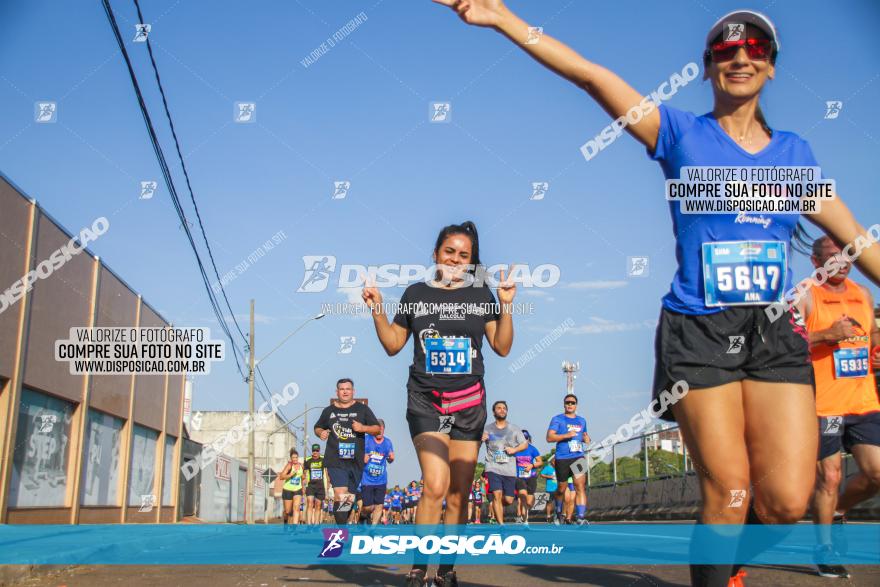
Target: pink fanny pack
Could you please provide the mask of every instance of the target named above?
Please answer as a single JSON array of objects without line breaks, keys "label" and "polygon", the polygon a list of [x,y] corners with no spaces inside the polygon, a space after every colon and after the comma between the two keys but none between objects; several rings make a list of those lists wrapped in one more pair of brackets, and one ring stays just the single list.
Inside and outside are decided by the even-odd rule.
[{"label": "pink fanny pack", "polygon": [[458,412],[465,409],[478,405],[482,402],[485,392],[480,381],[467,388],[456,391],[444,392],[432,391],[432,402],[434,406],[441,414],[445,415]]}]

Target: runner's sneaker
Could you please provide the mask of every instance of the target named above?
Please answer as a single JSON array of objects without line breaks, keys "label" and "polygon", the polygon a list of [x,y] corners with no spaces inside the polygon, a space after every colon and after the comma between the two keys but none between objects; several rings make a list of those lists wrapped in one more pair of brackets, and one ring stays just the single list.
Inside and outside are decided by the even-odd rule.
[{"label": "runner's sneaker", "polygon": [[412,569],[406,577],[405,587],[424,587],[426,580],[426,571],[422,569]]},{"label": "runner's sneaker", "polygon": [[816,562],[817,575],[828,578],[850,578],[850,574],[844,566],[839,563],[839,555],[834,551],[830,545],[821,545],[816,547],[814,558]]},{"label": "runner's sneaker", "polygon": [[728,587],[745,587],[745,582],[744,584],[743,578],[747,576],[746,570],[741,569],[733,576],[729,578]]},{"label": "runner's sneaker", "polygon": [[588,521],[584,518],[578,518],[576,522],[577,525],[580,526],[586,526],[590,525]]},{"label": "runner's sneaker", "polygon": [[523,517],[518,515],[515,520],[516,525],[517,524],[522,524],[523,522]]},{"label": "runner's sneaker", "polygon": [[441,576],[439,575],[435,576],[433,584],[436,587],[458,587],[459,584],[457,580],[456,573],[453,569]]},{"label": "runner's sneaker", "polygon": [[553,519],[553,523],[555,526],[559,526],[563,524],[563,518],[558,516]]}]

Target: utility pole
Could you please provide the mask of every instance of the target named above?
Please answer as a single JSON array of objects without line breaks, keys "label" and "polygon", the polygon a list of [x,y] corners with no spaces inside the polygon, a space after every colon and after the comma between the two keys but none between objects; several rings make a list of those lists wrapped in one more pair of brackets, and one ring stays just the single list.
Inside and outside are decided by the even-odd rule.
[{"label": "utility pole", "polygon": [[254,407],[255,400],[254,396],[255,376],[255,357],[254,340],[255,336],[254,327],[255,303],[253,299],[250,302],[249,360],[249,375],[248,379],[249,387],[249,408],[250,424],[248,438],[248,459],[247,482],[247,502],[246,507],[247,513],[246,520],[248,524],[254,524],[254,482],[255,452]]},{"label": "utility pole", "polygon": [[308,415],[307,417],[308,409],[308,404],[304,404],[305,408],[304,416],[303,439],[303,459],[307,458],[310,454],[307,444],[308,440]]}]

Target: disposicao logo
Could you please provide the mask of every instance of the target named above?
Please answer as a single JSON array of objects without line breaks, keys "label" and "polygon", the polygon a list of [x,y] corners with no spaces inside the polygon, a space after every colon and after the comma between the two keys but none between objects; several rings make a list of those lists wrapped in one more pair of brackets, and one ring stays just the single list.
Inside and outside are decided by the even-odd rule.
[{"label": "disposicao logo", "polygon": [[317,558],[330,558],[339,557],[342,553],[344,549],[344,545],[349,536],[349,532],[347,529],[329,528],[322,529],[324,537],[324,544]]}]

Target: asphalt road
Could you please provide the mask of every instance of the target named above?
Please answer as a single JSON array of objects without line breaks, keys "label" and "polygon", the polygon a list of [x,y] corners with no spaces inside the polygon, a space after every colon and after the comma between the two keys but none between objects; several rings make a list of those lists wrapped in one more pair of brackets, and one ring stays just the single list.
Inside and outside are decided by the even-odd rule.
[{"label": "asphalt road", "polygon": [[[84,566],[48,571],[40,569],[36,574],[18,585],[25,587],[109,587],[114,586],[137,587],[257,587],[349,585],[369,586],[402,585],[407,568],[372,566],[332,566],[296,565],[274,566]],[[486,587],[576,585],[611,587],[667,587],[688,585],[688,569],[683,566],[634,566],[584,567],[564,566],[559,567],[510,565],[504,566],[479,566],[463,565],[458,568],[459,580],[463,587]],[[822,579],[808,567],[749,567],[745,581],[747,586],[783,587],[788,586],[811,587],[845,586],[872,587],[880,585],[880,566],[851,567],[852,580]]]}]

